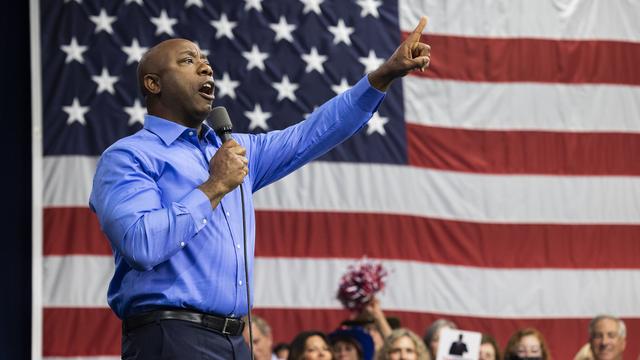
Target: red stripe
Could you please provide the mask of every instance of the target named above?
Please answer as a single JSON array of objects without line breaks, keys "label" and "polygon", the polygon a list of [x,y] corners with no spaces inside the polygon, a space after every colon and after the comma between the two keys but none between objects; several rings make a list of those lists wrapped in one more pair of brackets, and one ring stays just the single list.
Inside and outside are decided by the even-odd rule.
[{"label": "red stripe", "polygon": [[365,255],[375,258],[385,258],[486,267],[516,268],[640,268],[640,261],[637,256],[640,252],[640,226],[628,225],[562,225],[484,224],[395,215],[342,213],[298,212],[259,211],[256,217],[257,235],[256,256],[285,257],[352,258]]},{"label": "red stripe", "polygon": [[[120,322],[112,313],[110,309],[102,308],[81,309],[77,308],[44,308],[44,326],[43,355],[48,356],[77,356],[120,355]],[[587,329],[588,319],[501,319],[453,316],[445,316],[457,323],[459,327],[464,329],[491,333],[497,338],[501,346],[505,345],[508,338],[516,329],[530,326],[538,329],[547,337],[554,359],[571,359],[575,353],[587,340]],[[253,312],[267,319],[273,330],[274,342],[290,342],[299,331],[315,329],[328,333],[339,326],[341,321],[350,315],[344,310],[290,309],[257,309]],[[387,311],[385,315],[398,317],[402,324],[422,336],[426,327],[433,321],[444,315],[412,312]],[[625,319],[629,336],[626,353],[632,357],[640,351],[640,343],[632,341],[640,331],[640,319]]]},{"label": "red stripe", "polygon": [[[432,49],[432,59],[429,71],[415,73],[416,76],[467,81],[502,82],[594,83],[640,85],[640,68],[638,64],[640,57],[640,43],[597,40],[562,40],[519,38],[489,38],[434,35],[430,34],[422,36],[422,41],[430,45]],[[403,39],[409,34],[403,33]]]},{"label": "red stripe", "polygon": [[[474,223],[399,215],[363,213],[256,211],[257,242],[256,255],[268,257],[357,258],[366,255],[373,258],[383,258],[498,268],[640,268],[640,261],[637,256],[640,252],[640,225],[575,225]],[[84,224],[82,216],[94,217],[86,208],[75,208],[76,214],[71,213],[74,208],[49,208],[45,213],[45,222],[49,223],[45,239],[45,255],[85,254],[102,255],[111,255],[107,242],[101,234],[74,239],[73,224]],[[58,227],[67,231],[69,237],[54,235],[62,231]],[[97,234],[98,228],[85,233]],[[72,224],[65,223],[63,219],[68,219]],[[59,210],[63,215],[56,215]]]},{"label": "red stripe", "polygon": [[53,207],[44,209],[43,218],[44,227],[43,238],[43,255],[65,255],[69,254],[80,255],[113,255],[108,241],[100,229],[100,226],[96,216],[89,208],[81,207]]},{"label": "red stripe", "polygon": [[78,356],[119,355],[121,344],[121,322],[108,308],[43,308],[43,356]]},{"label": "red stripe", "polygon": [[640,134],[624,133],[578,133],[531,131],[501,131],[457,129],[407,124],[407,144],[408,160],[411,165],[415,166],[446,170],[479,173],[502,174],[592,175],[625,175],[636,176],[640,175],[640,162],[631,160],[633,156],[640,153]]}]

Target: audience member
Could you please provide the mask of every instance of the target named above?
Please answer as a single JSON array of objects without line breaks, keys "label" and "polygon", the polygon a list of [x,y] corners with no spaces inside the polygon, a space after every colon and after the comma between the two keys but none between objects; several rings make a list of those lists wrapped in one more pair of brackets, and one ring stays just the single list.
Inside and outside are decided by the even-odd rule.
[{"label": "audience member", "polygon": [[377,354],[377,360],[430,360],[431,358],[424,343],[421,340],[415,333],[408,329],[404,328],[400,328],[392,331],[390,335],[385,340],[383,347]]},{"label": "audience member", "polygon": [[445,319],[438,319],[431,324],[427,329],[423,339],[428,351],[431,358],[434,360],[437,354],[441,330],[445,328],[458,329],[457,325],[453,322],[449,320]]},{"label": "audience member", "polygon": [[589,336],[591,349],[594,359],[599,360],[621,360],[626,344],[626,327],[623,321],[616,317],[609,315],[600,315],[592,319],[589,325]]},{"label": "audience member", "polygon": [[532,359],[547,360],[551,360],[549,349],[543,336],[538,330],[532,328],[520,329],[510,337],[504,352],[504,360]]},{"label": "audience member", "polygon": [[[273,341],[271,329],[268,323],[262,318],[256,315],[252,315],[252,328],[253,342],[254,360],[277,360],[277,357],[272,352],[272,345]],[[248,345],[250,343],[248,327],[244,328],[243,335]]]},{"label": "audience member", "polygon": [[279,343],[277,344],[276,344],[273,350],[273,352],[276,356],[278,360],[286,360],[288,357],[290,349],[289,345],[285,343]]},{"label": "audience member", "polygon": [[491,335],[487,334],[483,334],[482,336],[480,348],[479,360],[501,360],[499,348],[495,339]]},{"label": "audience member", "polygon": [[372,360],[373,358],[375,349],[372,337],[360,327],[341,328],[329,334],[329,338],[336,360]]},{"label": "audience member", "polygon": [[334,359],[330,348],[328,339],[324,333],[317,331],[306,331],[298,334],[290,344],[290,350],[287,360],[310,360],[323,359],[321,360]]}]

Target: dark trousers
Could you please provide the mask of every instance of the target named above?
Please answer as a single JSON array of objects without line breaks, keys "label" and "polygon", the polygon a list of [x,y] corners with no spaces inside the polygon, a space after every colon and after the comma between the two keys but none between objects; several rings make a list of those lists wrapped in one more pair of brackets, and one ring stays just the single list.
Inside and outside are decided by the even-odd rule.
[{"label": "dark trousers", "polygon": [[178,320],[161,320],[127,331],[123,330],[122,343],[122,360],[129,360],[175,360],[179,359],[198,360],[250,360],[250,351],[242,336],[232,336],[224,335],[195,323]]}]

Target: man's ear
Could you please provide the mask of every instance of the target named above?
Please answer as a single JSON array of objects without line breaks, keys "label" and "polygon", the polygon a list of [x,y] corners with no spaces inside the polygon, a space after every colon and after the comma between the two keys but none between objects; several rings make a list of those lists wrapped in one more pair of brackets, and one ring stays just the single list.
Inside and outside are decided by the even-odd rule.
[{"label": "man's ear", "polygon": [[156,74],[150,73],[144,75],[143,82],[144,86],[148,93],[152,94],[156,94],[160,93],[161,88],[160,79],[158,75]]}]

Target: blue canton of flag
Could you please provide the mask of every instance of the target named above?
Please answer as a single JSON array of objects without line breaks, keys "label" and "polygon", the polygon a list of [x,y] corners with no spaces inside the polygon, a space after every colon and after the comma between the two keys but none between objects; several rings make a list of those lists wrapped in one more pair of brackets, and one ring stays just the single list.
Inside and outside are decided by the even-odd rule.
[{"label": "blue canton of flag", "polygon": [[[140,0],[129,0],[114,2],[83,0],[42,1],[42,40],[44,111],[44,155],[98,155],[113,142],[141,128],[145,109],[137,84],[136,67],[141,56],[147,49],[168,38],[179,37],[195,41],[208,56],[215,73],[216,88],[214,106],[226,106],[232,118],[235,132],[261,132],[284,128],[303,119],[318,106],[355,83],[366,73],[372,71],[391,55],[401,40],[396,2],[372,0],[345,1],[311,0],[289,1],[223,1],[209,2],[200,0],[144,2]],[[358,134],[325,156],[323,160],[406,163],[406,142],[401,85],[392,87],[379,111]]]}]

